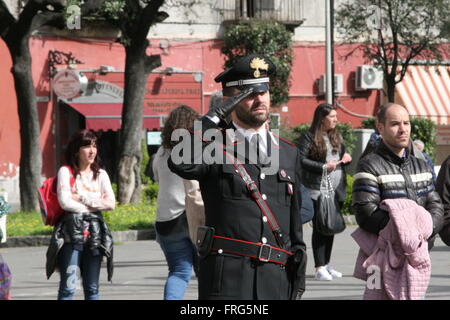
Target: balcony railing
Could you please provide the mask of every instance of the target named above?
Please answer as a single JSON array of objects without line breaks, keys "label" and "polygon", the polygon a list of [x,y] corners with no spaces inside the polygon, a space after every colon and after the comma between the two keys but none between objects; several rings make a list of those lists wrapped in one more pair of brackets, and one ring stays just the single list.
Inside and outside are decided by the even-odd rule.
[{"label": "balcony railing", "polygon": [[217,0],[216,4],[223,17],[223,21],[237,21],[253,19],[275,21],[287,24],[300,25],[303,20],[301,6],[302,8],[302,0]]}]

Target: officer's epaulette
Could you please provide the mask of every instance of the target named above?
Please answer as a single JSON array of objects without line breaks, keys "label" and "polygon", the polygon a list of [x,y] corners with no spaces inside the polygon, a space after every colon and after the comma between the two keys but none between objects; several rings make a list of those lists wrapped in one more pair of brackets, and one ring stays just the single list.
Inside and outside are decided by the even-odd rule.
[{"label": "officer's epaulette", "polygon": [[278,136],[274,134],[274,136],[290,145],[294,147],[297,147],[295,144],[289,141]]}]

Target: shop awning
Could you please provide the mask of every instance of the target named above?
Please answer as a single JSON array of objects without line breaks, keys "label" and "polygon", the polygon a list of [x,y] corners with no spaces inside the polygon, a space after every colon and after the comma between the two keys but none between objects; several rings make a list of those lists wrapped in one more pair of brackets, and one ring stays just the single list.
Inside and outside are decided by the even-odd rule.
[{"label": "shop awning", "polygon": [[450,66],[409,66],[407,73],[402,81],[396,87],[398,95],[402,102],[408,109],[411,116],[420,117],[424,117],[432,120],[438,124],[450,124]]},{"label": "shop awning", "polygon": [[[122,103],[69,103],[68,105],[84,116],[86,120],[86,128],[96,131],[101,130],[119,130],[121,126]],[[160,128],[160,115],[146,114],[144,110],[143,128],[151,130]]]}]

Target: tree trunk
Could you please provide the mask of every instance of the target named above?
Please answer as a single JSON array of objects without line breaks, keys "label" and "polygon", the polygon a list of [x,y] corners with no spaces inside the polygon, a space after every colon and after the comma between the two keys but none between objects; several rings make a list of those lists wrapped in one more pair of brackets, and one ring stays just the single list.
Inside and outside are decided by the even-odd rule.
[{"label": "tree trunk", "polygon": [[41,181],[42,157],[40,147],[40,127],[35,90],[31,69],[31,58],[28,41],[29,37],[25,36],[21,38],[7,43],[9,49],[12,57],[13,63],[12,71],[17,99],[20,125],[21,149],[19,178],[21,210],[28,211],[39,209],[37,194],[37,189],[40,185]]},{"label": "tree trunk", "polygon": [[395,74],[389,74],[386,78],[387,90],[387,94],[388,102],[394,102],[395,98],[395,89],[396,85],[395,78]]},{"label": "tree trunk", "polygon": [[129,203],[136,203],[140,201],[141,195],[141,180],[140,176],[141,152],[142,127],[143,119],[143,106],[147,80],[149,73],[146,66],[146,52],[147,43],[137,46],[126,46],[125,80],[124,95],[124,101],[122,115],[122,124],[119,162],[118,167],[118,200],[120,204]]}]

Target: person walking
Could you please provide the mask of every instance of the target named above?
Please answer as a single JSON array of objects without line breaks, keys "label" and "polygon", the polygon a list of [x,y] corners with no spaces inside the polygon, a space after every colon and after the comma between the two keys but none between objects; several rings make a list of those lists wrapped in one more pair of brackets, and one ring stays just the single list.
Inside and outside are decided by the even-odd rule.
[{"label": "person walking", "polygon": [[95,133],[90,130],[81,130],[73,135],[69,141],[65,156],[66,164],[59,169],[57,177],[57,189],[58,201],[65,212],[54,228],[47,254],[47,275],[49,279],[56,267],[60,273],[60,281],[58,295],[58,300],[72,300],[75,293],[78,279],[81,275],[85,300],[99,300],[99,279],[102,257],[106,255],[107,261],[108,280],[111,281],[113,270],[113,242],[111,233],[100,212],[115,209],[115,197],[108,175],[105,170],[100,168],[97,143],[98,139]]},{"label": "person walking", "polygon": [[[295,299],[300,297],[304,290],[306,257],[306,248],[302,236],[302,227],[297,199],[300,180],[298,176],[300,161],[297,148],[293,144],[280,140],[267,130],[266,124],[269,116],[270,101],[269,84],[270,75],[274,73],[275,67],[270,59],[260,54],[251,54],[239,59],[234,65],[217,76],[214,81],[221,83],[225,100],[207,113],[201,120],[202,130],[192,130],[190,135],[182,139],[177,147],[184,146],[182,158],[173,151],[168,162],[170,170],[184,178],[198,180],[205,206],[205,227],[199,229],[197,244],[200,252],[199,289],[199,299],[278,299]],[[194,148],[184,142],[189,138],[194,142]],[[201,144],[196,153],[195,141]]]},{"label": "person walking", "polygon": [[[309,191],[310,195],[313,200],[314,211],[317,213],[323,171],[326,170],[330,176],[335,195],[340,207],[342,207],[346,194],[346,177],[345,166],[351,162],[352,158],[346,151],[342,137],[336,128],[337,121],[337,113],[335,107],[329,104],[320,104],[316,108],[311,126],[309,130],[303,133],[299,140],[299,146],[302,169],[302,183]],[[323,235],[317,229],[317,214],[315,214],[313,220],[312,245],[316,271],[315,272],[315,279],[329,281],[335,278],[342,278],[342,273],[334,269],[330,264],[331,254],[333,245],[334,235]]]},{"label": "person walking", "polygon": [[[168,263],[169,272],[164,289],[164,300],[182,300],[192,274],[192,269],[197,259],[197,252],[190,235],[189,223],[198,225],[204,223],[201,219],[202,213],[198,211],[198,201],[202,202],[194,194],[199,191],[197,186],[190,181],[183,182],[183,179],[169,170],[167,163],[171,151],[175,144],[172,140],[172,133],[177,129],[187,129],[192,127],[195,120],[200,118],[198,113],[191,108],[183,105],[176,108],[169,114],[161,134],[162,138],[162,144],[155,156],[152,166],[155,180],[159,185],[157,201],[157,215],[155,224],[157,239]],[[188,197],[188,203],[192,203],[189,208],[191,210],[186,210],[186,197]],[[192,212],[191,216],[187,216],[187,211]],[[197,229],[192,224],[191,229]]]}]

